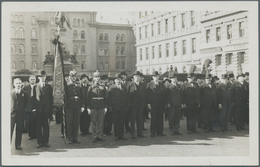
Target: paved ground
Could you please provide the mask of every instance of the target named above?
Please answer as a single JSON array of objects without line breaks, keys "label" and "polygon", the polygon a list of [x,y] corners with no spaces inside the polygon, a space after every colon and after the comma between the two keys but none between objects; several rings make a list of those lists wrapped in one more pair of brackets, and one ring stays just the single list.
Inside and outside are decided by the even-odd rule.
[{"label": "paved ground", "polygon": [[[177,157],[182,156],[184,157],[195,156],[245,156],[249,155],[249,130],[236,131],[234,125],[229,126],[232,131],[226,132],[222,132],[204,133],[202,129],[197,129],[202,133],[198,134],[192,134],[190,135],[186,133],[186,121],[185,116],[181,121],[181,132],[184,134],[180,136],[172,136],[168,127],[168,122],[165,121],[165,133],[168,135],[164,137],[149,137],[149,130],[144,132],[147,136],[147,138],[130,139],[130,135],[129,132],[125,132],[125,137],[129,140],[123,141],[115,141],[113,136],[104,136],[105,142],[92,143],[92,136],[83,136],[79,135],[79,139],[82,144],[70,145],[65,143],[63,138],[61,138],[60,129],[60,124],[56,124],[53,120],[50,125],[50,140],[51,148],[36,148],[36,139],[32,140],[28,140],[27,133],[23,134],[22,144],[23,150],[19,151],[14,149],[14,140],[12,143],[12,157],[21,157],[26,156],[27,158],[32,157],[42,158],[53,157],[51,158],[58,157],[102,157]],[[150,120],[145,121],[145,127],[149,129]]]}]

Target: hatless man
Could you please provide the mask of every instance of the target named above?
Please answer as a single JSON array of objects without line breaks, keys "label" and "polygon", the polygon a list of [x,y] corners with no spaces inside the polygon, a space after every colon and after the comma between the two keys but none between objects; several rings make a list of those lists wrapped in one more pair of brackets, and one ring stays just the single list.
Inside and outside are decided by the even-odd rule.
[{"label": "hatless man", "polygon": [[16,129],[15,148],[18,150],[22,150],[21,143],[22,139],[22,135],[24,126],[24,117],[26,106],[27,106],[28,96],[27,92],[21,89],[22,84],[22,80],[20,78],[16,78],[13,82],[14,88],[15,89],[11,90],[11,143],[12,141],[12,137],[15,125],[16,125]]}]

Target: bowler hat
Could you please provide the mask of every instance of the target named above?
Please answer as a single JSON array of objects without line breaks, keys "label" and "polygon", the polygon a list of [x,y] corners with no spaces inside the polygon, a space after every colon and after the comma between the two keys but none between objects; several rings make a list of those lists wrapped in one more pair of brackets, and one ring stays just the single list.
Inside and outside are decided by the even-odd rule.
[{"label": "bowler hat", "polygon": [[164,78],[163,81],[164,84],[166,81],[171,82],[171,80],[167,78]]},{"label": "bowler hat", "polygon": [[244,77],[246,76],[244,74],[240,72],[239,74],[238,72],[237,78],[241,76]]},{"label": "bowler hat", "polygon": [[227,78],[227,74],[222,74],[221,77],[222,79],[226,79]]},{"label": "bowler hat", "polygon": [[76,77],[77,74],[75,70],[71,71],[70,70],[69,76],[74,77]]},{"label": "bowler hat", "polygon": [[188,73],[187,76],[187,78],[191,78],[195,75],[192,73]]},{"label": "bowler hat", "polygon": [[124,71],[122,71],[121,73],[121,77],[122,75],[126,75],[127,77],[127,73]]},{"label": "bowler hat", "polygon": [[152,76],[159,75],[158,71],[153,71]]},{"label": "bowler hat", "polygon": [[97,69],[95,73],[94,71],[93,77],[100,77],[100,74]]},{"label": "bowler hat", "polygon": [[36,75],[39,77],[44,76],[42,75],[47,75],[45,71],[46,70],[42,70]]},{"label": "bowler hat", "polygon": [[206,74],[205,79],[213,78],[212,77],[212,75],[210,74]]},{"label": "bowler hat", "polygon": [[140,77],[140,74],[141,76],[140,71],[135,71],[135,73],[131,76],[139,75]]},{"label": "bowler hat", "polygon": [[115,74],[115,75],[114,79],[121,78],[121,73],[119,73]]},{"label": "bowler hat", "polygon": [[245,76],[249,76],[249,72],[245,72]]},{"label": "bowler hat", "polygon": [[233,78],[234,76],[233,72],[232,74],[231,72],[228,76],[228,78]]},{"label": "bowler hat", "polygon": [[140,77],[144,77],[144,74],[142,73],[140,73]]},{"label": "bowler hat", "polygon": [[86,77],[87,77],[88,80],[89,78],[86,74],[82,74],[80,78],[80,80],[81,80]]}]

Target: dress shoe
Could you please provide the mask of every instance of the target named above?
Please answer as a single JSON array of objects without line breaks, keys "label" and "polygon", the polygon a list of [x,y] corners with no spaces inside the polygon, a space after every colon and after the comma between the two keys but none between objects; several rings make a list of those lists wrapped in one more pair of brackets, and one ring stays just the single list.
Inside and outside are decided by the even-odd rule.
[{"label": "dress shoe", "polygon": [[74,142],[72,141],[68,141],[69,144],[74,144]]},{"label": "dress shoe", "polygon": [[44,144],[45,147],[49,147],[52,146],[48,143]]},{"label": "dress shoe", "polygon": [[36,144],[38,145],[35,147],[40,148],[42,147],[42,144]]},{"label": "dress shoe", "polygon": [[80,141],[76,140],[74,140],[74,143],[78,144],[82,143]]},{"label": "dress shoe", "polygon": [[138,135],[138,137],[142,138],[146,138],[146,136],[142,135]]},{"label": "dress shoe", "polygon": [[219,132],[217,130],[211,129],[210,132]]},{"label": "dress shoe", "polygon": [[239,128],[242,130],[249,130],[243,127]]},{"label": "dress shoe", "polygon": [[131,139],[136,139],[136,137],[135,136],[131,136]]},{"label": "dress shoe", "polygon": [[22,150],[22,147],[20,146],[16,146],[16,150]]},{"label": "dress shoe", "polygon": [[147,131],[146,127],[145,129],[144,127],[143,130]]},{"label": "dress shoe", "polygon": [[95,143],[99,140],[96,138],[94,138],[93,141]]},{"label": "dress shoe", "polygon": [[199,132],[196,130],[192,131],[194,133],[201,133]]},{"label": "dress shoe", "polygon": [[108,136],[112,135],[112,133],[110,132],[105,134]]},{"label": "dress shoe", "polygon": [[225,128],[225,131],[233,131],[227,128]]},{"label": "dress shoe", "polygon": [[118,139],[124,140],[128,140],[124,137],[125,136],[121,137]]},{"label": "dress shoe", "polygon": [[204,130],[205,133],[209,133],[209,130]]},{"label": "dress shoe", "polygon": [[150,137],[155,137],[155,134],[151,134]]},{"label": "dress shoe", "polygon": [[83,131],[80,135],[84,136],[85,135],[87,134],[84,132]]},{"label": "dress shoe", "polygon": [[190,131],[188,131],[187,134],[192,134],[192,132]]},{"label": "dress shoe", "polygon": [[238,131],[241,131],[241,129],[239,128],[235,129]]},{"label": "dress shoe", "polygon": [[61,135],[62,138],[64,138],[64,135]]},{"label": "dress shoe", "polygon": [[104,139],[98,138],[97,137],[98,141],[106,141]]},{"label": "dress shoe", "polygon": [[86,135],[92,135],[92,133],[88,132],[87,131]]},{"label": "dress shoe", "polygon": [[115,141],[118,141],[119,139],[119,137],[117,137],[116,136]]},{"label": "dress shoe", "polygon": [[37,138],[35,137],[28,137],[28,140],[31,140]]},{"label": "dress shoe", "polygon": [[166,134],[162,133],[160,134],[156,135],[158,136],[166,136]]},{"label": "dress shoe", "polygon": [[172,133],[175,135],[182,135],[182,132],[181,134],[178,130],[177,132]]}]

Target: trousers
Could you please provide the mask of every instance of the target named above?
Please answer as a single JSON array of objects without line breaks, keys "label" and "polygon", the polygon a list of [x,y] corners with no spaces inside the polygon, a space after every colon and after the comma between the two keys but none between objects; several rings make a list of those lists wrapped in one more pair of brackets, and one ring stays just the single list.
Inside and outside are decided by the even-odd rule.
[{"label": "trousers", "polygon": [[92,115],[91,113],[92,121],[92,132],[93,138],[98,138],[102,139],[103,138],[103,134],[104,122],[105,113],[104,109],[92,109]]},{"label": "trousers", "polygon": [[45,144],[49,143],[49,123],[50,113],[48,112],[38,112],[37,115],[37,143],[40,144]]},{"label": "trousers", "polygon": [[35,112],[27,112],[28,120],[27,125],[28,123],[28,136],[34,138],[36,138],[37,134],[36,136],[37,132],[37,113]]},{"label": "trousers", "polygon": [[83,133],[88,133],[89,131],[90,124],[91,118],[87,111],[88,110],[86,110],[82,112],[80,116],[80,131]]},{"label": "trousers", "polygon": [[141,107],[137,107],[133,109],[131,109],[130,114],[130,135],[133,136],[134,136],[135,132],[135,123],[137,126],[137,135],[143,135],[143,131],[142,133],[143,129],[143,107],[139,106]]},{"label": "trousers", "polygon": [[125,114],[123,110],[117,110],[113,112],[114,114],[114,129],[115,137],[119,137],[119,138],[124,136],[124,126]]},{"label": "trousers", "polygon": [[186,108],[186,116],[187,130],[190,131],[195,131],[196,129],[196,123],[198,116],[198,104],[189,104],[191,105],[187,105]]},{"label": "trousers", "polygon": [[12,142],[12,137],[15,125],[16,125],[16,132],[15,143],[15,147],[21,146],[22,136],[23,131],[24,127],[24,117],[19,115],[15,115],[14,117],[11,117],[11,140]]},{"label": "trousers", "polygon": [[154,108],[152,108],[151,111],[151,122],[150,126],[151,134],[155,135],[156,134],[158,135],[163,133],[163,109],[158,107]]},{"label": "trousers", "polygon": [[169,116],[168,118],[171,132],[174,133],[174,132],[178,132],[180,127],[180,113],[181,107],[174,107],[170,108],[169,112]]},{"label": "trousers", "polygon": [[74,109],[76,110],[69,109],[65,109],[66,115],[66,123],[67,137],[69,141],[77,141],[78,133],[79,129],[80,117],[80,113],[81,115],[80,109]]}]

